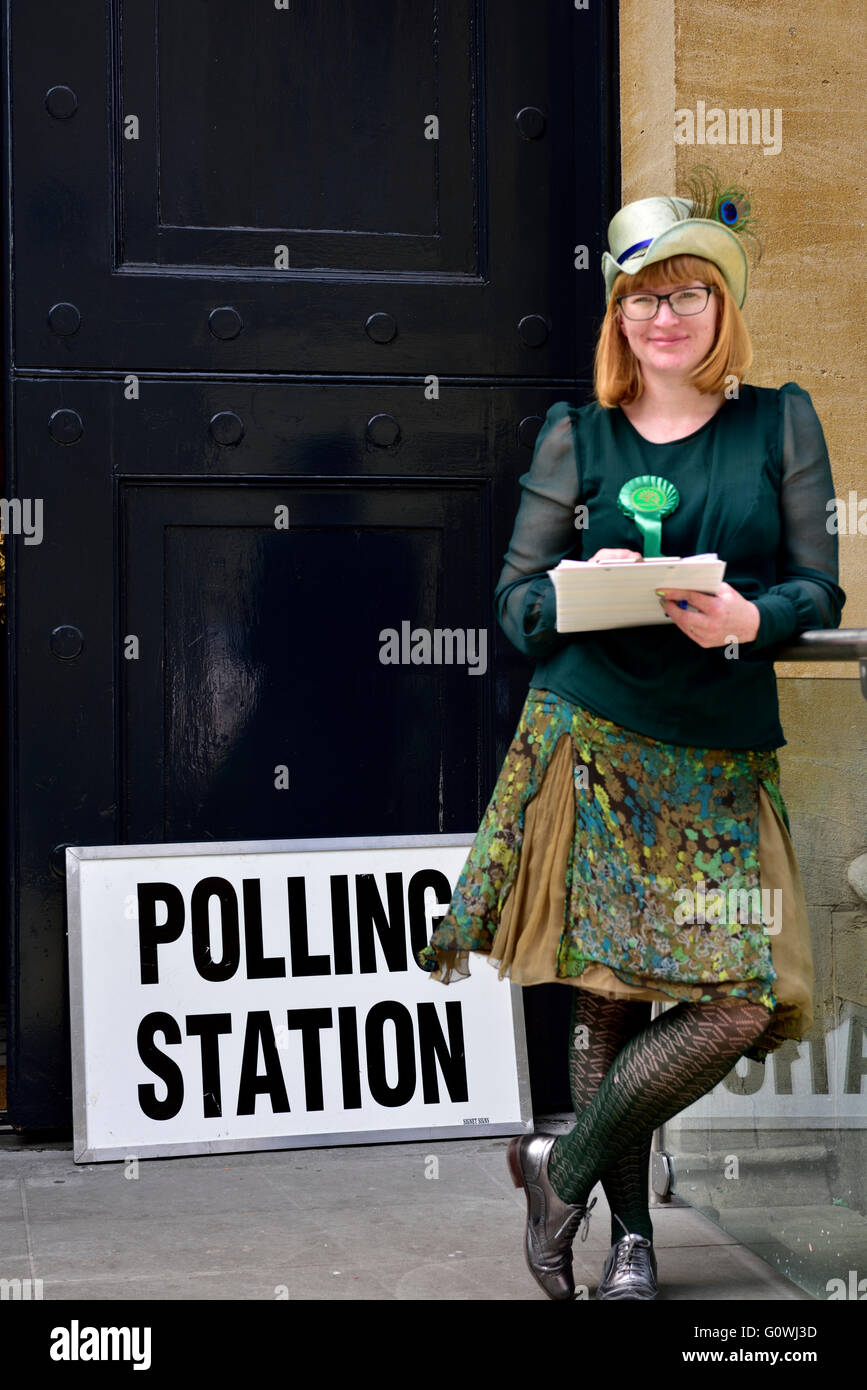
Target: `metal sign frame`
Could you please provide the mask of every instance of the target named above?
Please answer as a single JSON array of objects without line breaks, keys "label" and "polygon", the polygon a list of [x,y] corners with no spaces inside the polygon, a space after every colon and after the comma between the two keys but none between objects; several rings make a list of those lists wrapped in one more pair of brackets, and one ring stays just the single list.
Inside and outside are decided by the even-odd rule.
[{"label": "metal sign frame", "polygon": [[86,1090],[86,1035],[84,961],[83,955],[84,933],[81,866],[83,862],[201,857],[218,862],[229,855],[235,861],[245,856],[363,850],[469,848],[474,834],[427,835],[285,840],[72,846],[66,848],[70,1015],[73,1098],[74,1161],[78,1163],[208,1153],[323,1147],[517,1134],[531,1130],[533,1125],[525,1030],[520,986],[508,984],[520,1121],[435,1125],[319,1133],[282,1133],[266,1136],[139,1143],[111,1147],[94,1144],[88,1131],[89,1113]]}]

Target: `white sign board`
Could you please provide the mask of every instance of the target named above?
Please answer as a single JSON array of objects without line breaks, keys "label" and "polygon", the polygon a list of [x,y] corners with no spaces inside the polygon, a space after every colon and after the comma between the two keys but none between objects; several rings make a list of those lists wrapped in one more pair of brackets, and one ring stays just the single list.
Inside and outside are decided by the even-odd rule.
[{"label": "white sign board", "polygon": [[83,1162],[154,1156],[523,1132],[532,1126],[520,990],[503,982],[482,956],[473,956],[471,978],[443,987],[419,967],[415,959],[449,901],[473,835],[394,838],[75,847],[66,849],[74,1110],[74,1159]]}]

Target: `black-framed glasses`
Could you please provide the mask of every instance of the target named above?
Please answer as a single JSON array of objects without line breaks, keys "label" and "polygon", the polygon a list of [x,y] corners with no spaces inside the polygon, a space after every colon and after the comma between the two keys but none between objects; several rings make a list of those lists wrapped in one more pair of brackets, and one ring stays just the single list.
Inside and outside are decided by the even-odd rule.
[{"label": "black-framed glasses", "polygon": [[662,294],[648,292],[644,293],[635,293],[617,297],[616,301],[627,318],[634,320],[650,320],[656,317],[661,301],[668,301],[671,309],[677,316],[688,316],[700,313],[704,310],[708,302],[710,294],[715,292],[716,286],[698,286]]}]

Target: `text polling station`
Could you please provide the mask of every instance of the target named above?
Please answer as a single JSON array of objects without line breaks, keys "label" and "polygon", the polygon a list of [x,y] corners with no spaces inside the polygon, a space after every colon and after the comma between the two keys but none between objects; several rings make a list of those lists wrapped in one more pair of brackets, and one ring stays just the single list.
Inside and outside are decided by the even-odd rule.
[{"label": "text polling station", "polygon": [[432,980],[415,960],[449,901],[473,836],[445,836],[66,848],[75,1161],[83,1162],[166,1155],[494,1133],[519,1133],[530,1121],[521,999],[480,956],[474,956],[469,978],[448,987]]}]

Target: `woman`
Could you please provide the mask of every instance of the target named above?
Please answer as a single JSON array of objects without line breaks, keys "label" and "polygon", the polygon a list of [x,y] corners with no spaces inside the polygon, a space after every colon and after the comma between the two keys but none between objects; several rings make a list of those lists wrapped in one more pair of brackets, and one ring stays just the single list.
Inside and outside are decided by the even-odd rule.
[{"label": "woman", "polygon": [[[837,583],[837,541],[825,525],[834,487],[822,430],[808,395],[792,382],[775,391],[743,384],[753,354],[740,310],[746,295],[748,206],[695,180],[691,199],[648,198],[623,207],[611,222],[603,266],[608,302],[596,352],[594,404],[551,406],[539,435],[494,603],[510,641],[537,661],[520,723],[451,903],[420,961],[443,982],[467,974],[468,951],[483,951],[519,984],[559,981],[573,986],[569,1062],[576,1126],[566,1135],[525,1134],[508,1145],[509,1171],[527,1196],[526,1256],[531,1272],[551,1299],[574,1298],[571,1244],[599,1179],[611,1207],[612,1243],[596,1298],[654,1298],[658,1287],[646,1186],[653,1129],[715,1087],[743,1054],[758,1059],[811,1027],[812,964],[805,899],[780,790],[776,749],[782,746],[773,651],[806,628],[838,627],[846,595]],[[670,588],[662,597],[665,625],[559,634],[550,571],[562,558],[642,560],[644,535],[632,493],[648,485],[661,494],[662,555],[716,553],[726,561],[726,578],[715,595]],[[767,901],[781,905],[781,920],[771,920]],[[654,999],[671,1006],[651,1021]]]}]

